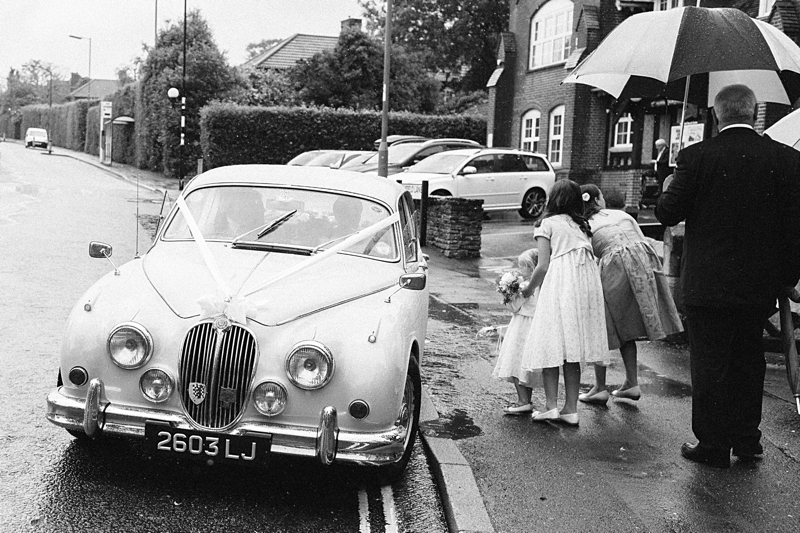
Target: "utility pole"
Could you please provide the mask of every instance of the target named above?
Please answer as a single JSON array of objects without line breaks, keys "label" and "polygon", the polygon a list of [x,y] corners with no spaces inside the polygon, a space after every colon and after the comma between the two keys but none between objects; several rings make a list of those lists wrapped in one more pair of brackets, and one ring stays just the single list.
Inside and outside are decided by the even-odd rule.
[{"label": "utility pole", "polygon": [[390,79],[390,64],[391,34],[392,0],[386,0],[385,38],[384,49],[384,67],[383,78],[382,111],[381,140],[378,152],[378,175],[384,177],[388,177],[388,146],[387,142],[388,130],[388,109],[389,111],[388,99]]}]

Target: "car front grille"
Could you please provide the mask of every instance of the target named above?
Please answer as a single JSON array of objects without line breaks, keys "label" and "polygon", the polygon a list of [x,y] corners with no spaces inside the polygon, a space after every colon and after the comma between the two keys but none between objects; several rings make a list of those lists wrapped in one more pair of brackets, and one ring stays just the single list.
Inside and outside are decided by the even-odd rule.
[{"label": "car front grille", "polygon": [[253,335],[246,329],[235,324],[226,324],[226,328],[218,328],[211,322],[198,324],[189,331],[184,341],[179,369],[179,389],[183,405],[187,415],[200,426],[211,429],[225,428],[235,422],[243,411],[250,387],[257,358],[257,347]]}]

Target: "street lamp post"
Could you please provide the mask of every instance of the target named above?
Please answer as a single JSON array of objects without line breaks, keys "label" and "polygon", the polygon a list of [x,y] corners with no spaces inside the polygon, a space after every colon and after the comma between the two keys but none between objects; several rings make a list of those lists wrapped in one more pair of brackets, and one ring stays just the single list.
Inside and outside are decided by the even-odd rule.
[{"label": "street lamp post", "polygon": [[382,105],[382,116],[381,139],[378,152],[378,175],[384,177],[388,177],[388,146],[387,142],[388,130],[388,96],[389,88],[390,66],[391,32],[392,0],[386,0],[385,40],[384,47],[384,63],[383,82]]},{"label": "street lamp post", "polygon": [[92,39],[89,37],[84,37],[72,35],[69,35],[70,38],[81,40],[89,40],[89,58],[88,77],[89,81],[88,88],[88,93],[87,100],[91,100],[91,84],[92,80],[91,75],[91,71]]},{"label": "street lamp post", "polygon": [[184,169],[185,131],[185,119],[186,99],[184,94],[175,87],[171,87],[167,92],[167,96],[173,104],[173,106],[177,105],[180,97],[180,107],[181,111],[180,124],[179,173],[179,189],[183,190]]}]

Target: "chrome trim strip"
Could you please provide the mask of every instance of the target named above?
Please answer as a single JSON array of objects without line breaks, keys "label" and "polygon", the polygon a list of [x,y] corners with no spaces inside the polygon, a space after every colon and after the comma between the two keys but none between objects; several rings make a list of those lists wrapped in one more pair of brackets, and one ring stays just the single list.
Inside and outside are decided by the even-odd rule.
[{"label": "chrome trim strip", "polygon": [[[365,465],[385,465],[395,463],[403,456],[404,433],[403,428],[394,427],[389,430],[376,433],[337,431],[331,439],[331,446],[335,448],[335,461]],[[230,431],[219,431],[220,434],[239,435],[251,434],[272,436],[272,453],[292,456],[313,458],[317,456],[317,436],[320,429],[316,427],[300,427],[274,423],[249,421],[240,423]],[[103,411],[103,433],[143,439],[145,421],[159,421],[168,423],[174,428],[197,429],[186,416],[178,413],[108,404]],[[48,394],[46,418],[55,425],[68,429],[82,429],[85,410],[85,400],[72,398],[62,394],[61,387]]]}]

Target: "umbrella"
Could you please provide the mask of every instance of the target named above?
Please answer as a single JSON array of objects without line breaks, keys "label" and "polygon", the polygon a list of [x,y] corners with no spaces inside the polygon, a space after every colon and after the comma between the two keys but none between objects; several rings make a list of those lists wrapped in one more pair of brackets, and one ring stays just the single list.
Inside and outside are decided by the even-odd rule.
[{"label": "umbrella", "polygon": [[790,146],[796,149],[800,150],[800,110],[796,110],[785,116],[764,131],[764,134],[777,141]]},{"label": "umbrella", "polygon": [[[757,91],[763,101],[793,102],[800,97],[800,47],[778,29],[766,23],[750,17],[740,10],[732,8],[701,8],[692,6],[661,11],[642,13],[629,17],[610,33],[591,54],[580,63],[563,82],[568,83],[585,83],[602,89],[616,97],[643,97],[679,99],[705,105],[712,101],[720,87],[731,83],[744,83]],[[682,89],[683,97],[678,96]]]}]

